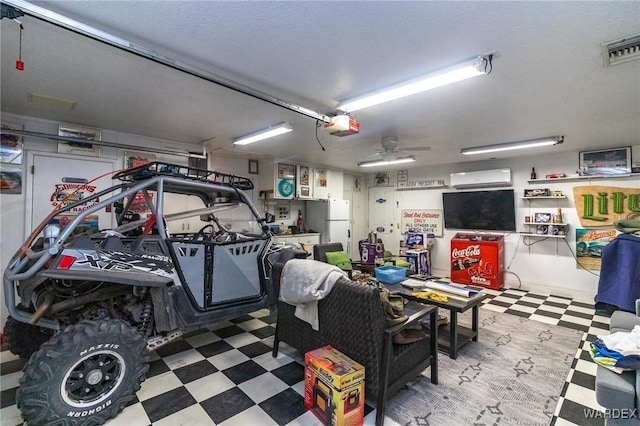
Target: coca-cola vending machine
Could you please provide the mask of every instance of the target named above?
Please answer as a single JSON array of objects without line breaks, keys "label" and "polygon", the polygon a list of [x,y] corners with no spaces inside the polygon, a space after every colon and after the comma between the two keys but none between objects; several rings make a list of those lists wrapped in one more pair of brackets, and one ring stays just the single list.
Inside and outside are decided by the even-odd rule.
[{"label": "coca-cola vending machine", "polygon": [[451,239],[451,268],[450,275],[452,282],[465,284],[476,285],[498,290],[504,288],[504,239],[502,235],[488,234],[470,234],[458,233]]}]

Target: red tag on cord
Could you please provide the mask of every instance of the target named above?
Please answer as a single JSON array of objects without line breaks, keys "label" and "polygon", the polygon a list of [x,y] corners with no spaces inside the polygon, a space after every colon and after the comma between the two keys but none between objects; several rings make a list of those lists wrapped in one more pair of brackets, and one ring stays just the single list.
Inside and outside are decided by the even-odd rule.
[{"label": "red tag on cord", "polygon": [[24,70],[24,62],[20,60],[19,60],[17,61],[16,62],[16,69],[21,71]]}]

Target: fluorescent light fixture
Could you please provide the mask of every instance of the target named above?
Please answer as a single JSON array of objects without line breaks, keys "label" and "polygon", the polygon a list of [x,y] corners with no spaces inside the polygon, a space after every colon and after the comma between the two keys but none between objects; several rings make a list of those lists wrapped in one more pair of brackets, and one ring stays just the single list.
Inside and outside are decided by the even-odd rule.
[{"label": "fluorescent light fixture", "polygon": [[283,122],[279,124],[257,132],[238,138],[233,140],[233,145],[245,145],[269,138],[292,131],[292,126],[288,123]]},{"label": "fluorescent light fixture", "polygon": [[461,149],[461,154],[466,155],[471,155],[505,151],[511,150],[533,148],[554,145],[563,143],[565,137],[561,136],[550,137],[528,140],[504,143]]},{"label": "fluorescent light fixture", "polygon": [[367,161],[358,163],[358,167],[372,167],[386,165],[390,165],[406,163],[415,161],[415,156],[410,156],[408,157],[404,157],[393,160],[379,160]]},{"label": "fluorescent light fixture", "polygon": [[337,109],[348,113],[386,102],[422,92],[477,76],[488,74],[491,70],[493,57],[498,55],[494,52],[480,56],[476,58],[437,72],[432,73],[365,95],[349,100],[343,102],[338,105]]}]

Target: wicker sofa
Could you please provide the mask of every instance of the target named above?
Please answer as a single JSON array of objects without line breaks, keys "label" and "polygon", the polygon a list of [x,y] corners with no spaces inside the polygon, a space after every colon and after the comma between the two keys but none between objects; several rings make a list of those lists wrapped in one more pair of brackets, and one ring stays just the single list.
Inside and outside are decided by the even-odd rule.
[{"label": "wicker sofa", "polygon": [[[595,388],[597,402],[605,408],[611,410],[611,415],[605,419],[605,426],[628,426],[640,424],[640,415],[637,410],[640,410],[640,370],[628,371],[618,374],[598,365],[596,373]],[[623,311],[616,311],[612,314],[610,322],[610,333],[632,331],[635,325],[640,325],[640,298],[636,302],[636,314]]]},{"label": "wicker sofa", "polygon": [[[386,327],[383,306],[379,294],[379,290],[372,286],[354,282],[346,278],[340,278],[331,291],[318,305],[319,331],[314,331],[309,324],[294,316],[295,307],[281,301],[278,302],[277,323],[272,355],[277,357],[279,342],[284,342],[303,353],[326,345],[330,345],[365,366],[365,397],[368,402],[376,407],[376,426],[382,426],[384,419],[384,411],[386,400],[410,381],[415,379],[426,368],[430,367],[431,383],[438,384],[437,358],[437,331],[427,338],[411,344],[396,345],[392,343],[392,336],[410,325],[416,325],[429,314],[431,323],[435,323],[437,316],[437,307],[420,305],[406,322],[392,327]],[[272,279],[278,294],[284,263],[276,262],[272,270]]]}]

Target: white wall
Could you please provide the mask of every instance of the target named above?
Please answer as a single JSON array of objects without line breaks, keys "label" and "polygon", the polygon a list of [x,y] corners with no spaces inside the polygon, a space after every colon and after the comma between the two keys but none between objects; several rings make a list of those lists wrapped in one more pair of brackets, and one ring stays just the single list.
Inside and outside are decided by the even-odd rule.
[{"label": "white wall", "polygon": [[[604,185],[640,189],[640,176],[620,179],[604,179],[528,184],[531,168],[535,167],[539,179],[551,173],[575,174],[578,167],[578,152],[549,155],[528,156],[521,158],[414,168],[409,169],[409,180],[444,179],[448,184],[450,172],[484,170],[511,167],[515,193],[516,219],[517,231],[528,231],[521,223],[529,212],[527,201],[521,199],[525,188],[546,188],[562,190],[567,199],[557,201],[551,200],[538,205],[547,211],[556,211],[556,201],[565,215],[565,221],[570,224],[567,239],[547,239],[526,247],[518,233],[505,233],[505,265],[510,273],[505,274],[505,287],[518,288],[544,294],[552,294],[570,297],[587,302],[593,302],[597,289],[599,271],[588,271],[576,266],[575,253],[575,231],[580,225],[573,198],[573,186]],[[442,192],[456,191],[452,188],[439,189],[408,190],[396,191],[398,202],[396,220],[400,222],[400,211],[406,209],[442,209]],[[442,237],[437,238],[436,246],[432,253],[433,271],[439,275],[448,276],[450,266],[450,239],[459,231],[445,230]],[[396,234],[392,251],[397,252],[402,235]],[[640,158],[640,146],[636,145],[633,149],[634,158]],[[395,184],[396,172],[391,172],[391,184]],[[538,241],[534,236],[530,241]]]}]

